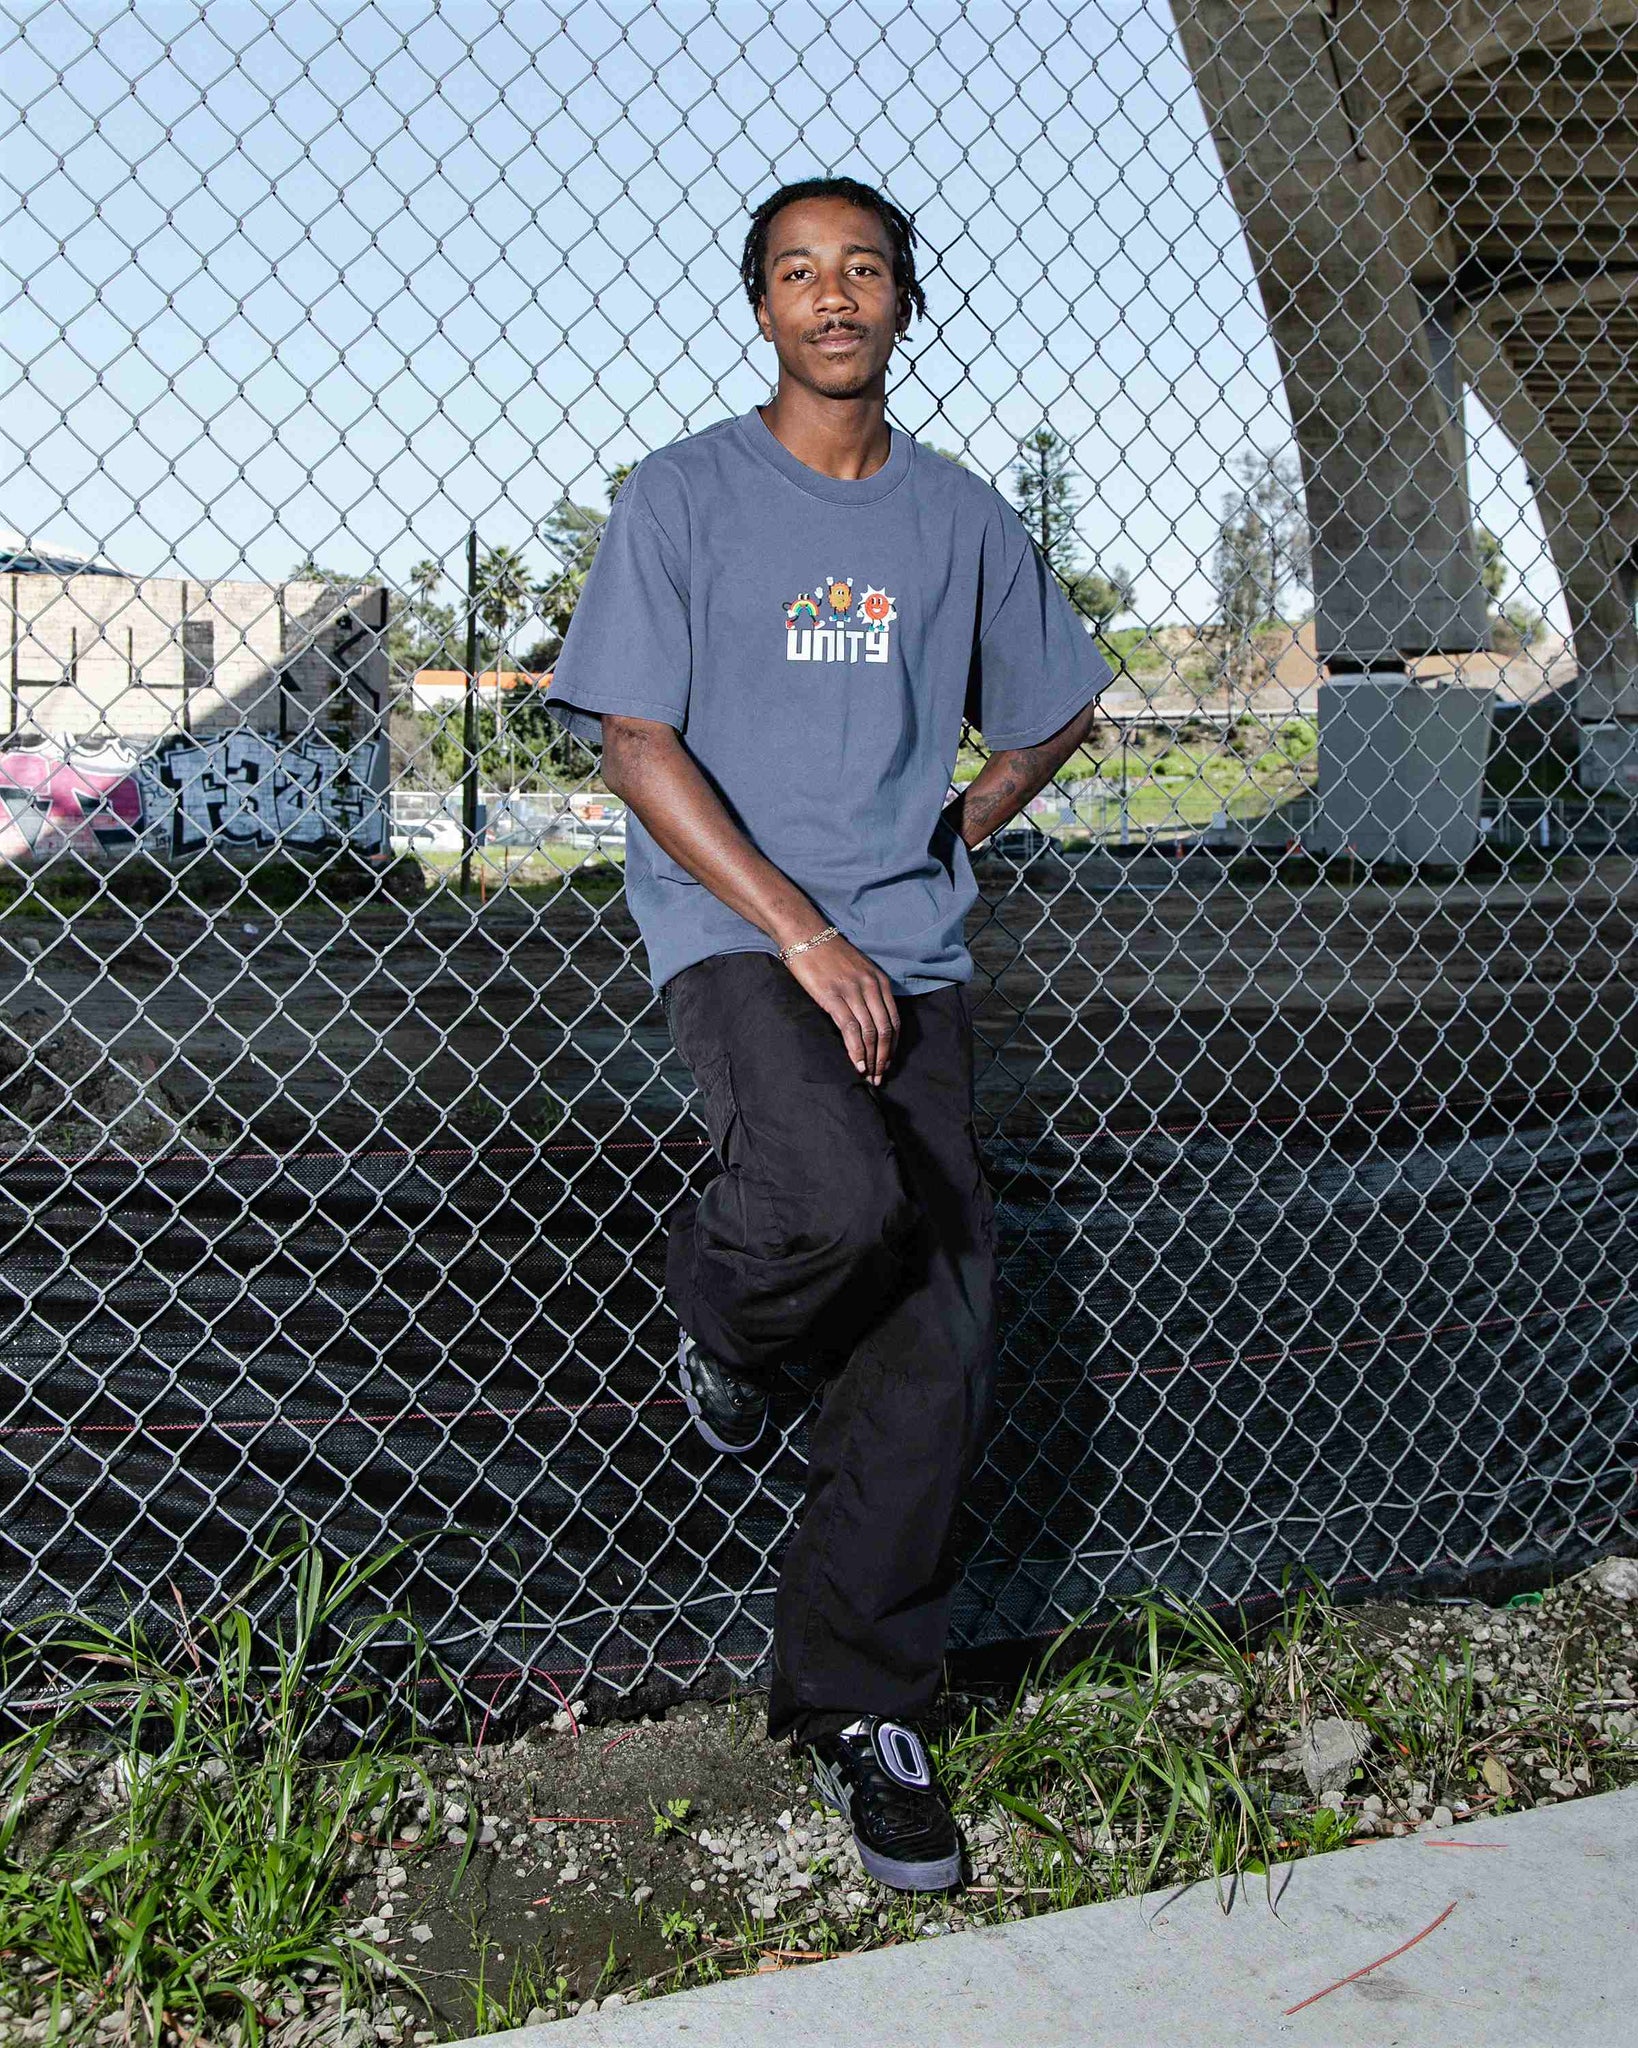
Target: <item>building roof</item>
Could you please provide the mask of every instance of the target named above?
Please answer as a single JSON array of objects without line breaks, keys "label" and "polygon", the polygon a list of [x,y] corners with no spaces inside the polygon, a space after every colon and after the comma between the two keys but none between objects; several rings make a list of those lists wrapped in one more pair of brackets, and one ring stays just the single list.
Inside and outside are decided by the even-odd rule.
[{"label": "building roof", "polygon": [[69,554],[45,544],[37,544],[7,529],[0,529],[0,573],[41,574],[63,577],[82,575],[103,575],[118,576],[126,573],[108,564]]},{"label": "building roof", "polygon": [[[521,685],[536,685],[542,688],[549,688],[555,670],[542,672],[506,671],[485,671],[476,676],[479,690],[513,689]],[[412,688],[419,690],[465,690],[468,673],[458,669],[420,669],[412,677]]]}]

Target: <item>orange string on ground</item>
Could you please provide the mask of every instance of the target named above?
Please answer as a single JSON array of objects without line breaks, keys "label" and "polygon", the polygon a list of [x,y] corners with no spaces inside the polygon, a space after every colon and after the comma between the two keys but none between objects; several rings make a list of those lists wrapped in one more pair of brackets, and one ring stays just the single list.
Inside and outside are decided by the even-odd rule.
[{"label": "orange string on ground", "polygon": [[1429,1936],[1454,1912],[1457,1902],[1452,1901],[1430,1924],[1393,1951],[1340,1979],[1285,2010],[1283,2016],[1291,2016],[1337,1990],[1371,1973],[1400,1956]]}]

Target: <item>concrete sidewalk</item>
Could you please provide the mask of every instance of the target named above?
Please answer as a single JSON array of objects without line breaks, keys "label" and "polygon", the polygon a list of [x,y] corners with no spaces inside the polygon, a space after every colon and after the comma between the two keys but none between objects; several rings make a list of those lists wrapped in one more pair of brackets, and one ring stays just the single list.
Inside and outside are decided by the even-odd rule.
[{"label": "concrete sidewalk", "polygon": [[[1231,2048],[1277,2041],[1323,2048],[1615,2048],[1638,2039],[1638,1789],[1451,1830],[1388,1840],[1281,1868],[1273,1875],[1274,1911],[1261,1878],[1244,1884],[1225,1915],[1207,1884],[724,1983],[554,2025],[487,2038],[486,2048],[855,2048]],[[1294,2012],[1287,2010],[1409,1942],[1453,1907],[1427,1937],[1386,1965]]]}]

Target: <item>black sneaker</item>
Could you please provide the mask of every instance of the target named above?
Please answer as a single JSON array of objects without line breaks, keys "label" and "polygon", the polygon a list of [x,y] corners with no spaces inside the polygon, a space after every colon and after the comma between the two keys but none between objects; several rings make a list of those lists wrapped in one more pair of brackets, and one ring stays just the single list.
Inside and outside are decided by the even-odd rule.
[{"label": "black sneaker", "polygon": [[699,1346],[686,1332],[680,1334],[676,1359],[676,1373],[686,1406],[698,1432],[713,1449],[731,1455],[743,1455],[753,1448],[761,1436],[767,1419],[769,1400],[766,1388],[739,1376],[732,1369]]},{"label": "black sneaker", "polygon": [[851,1823],[861,1861],[868,1874],[895,1890],[914,1892],[948,1890],[962,1882],[962,1843],[948,1804],[935,1782],[928,1752],[918,1733],[901,1724],[866,1715],[838,1733],[817,1737],[808,1747],[813,1758],[817,1787],[825,1803]]}]

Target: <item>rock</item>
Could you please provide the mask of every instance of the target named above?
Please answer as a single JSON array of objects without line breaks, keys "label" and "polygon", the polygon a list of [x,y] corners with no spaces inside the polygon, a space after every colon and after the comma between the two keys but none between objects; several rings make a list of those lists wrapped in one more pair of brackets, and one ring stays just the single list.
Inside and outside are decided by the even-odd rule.
[{"label": "rock", "polygon": [[545,2009],[534,2005],[525,2016],[524,2025],[529,2026],[543,2025],[548,2023],[550,2016]]},{"label": "rock", "polygon": [[1586,1576],[1593,1586],[1607,1598],[1622,1602],[1638,1601],[1638,1559],[1623,1557],[1609,1557],[1590,1569]]},{"label": "rock", "polygon": [[7,1114],[7,1135],[82,1141],[88,1131],[99,1139],[104,1129],[120,1145],[147,1151],[176,1140],[190,1119],[187,1104],[162,1079],[155,1054],[121,1049],[111,1050],[72,1021],[64,1021],[34,1005],[9,1013],[7,1038],[0,1048],[0,1096]]},{"label": "rock", "polygon": [[1444,1805],[1439,1805],[1434,1808],[1431,1817],[1431,1825],[1437,1829],[1447,1829],[1453,1826],[1455,1822],[1455,1815],[1449,1807]]},{"label": "rock", "polygon": [[1301,1768],[1311,1791],[1317,1796],[1344,1789],[1358,1763],[1368,1752],[1371,1745],[1370,1731],[1362,1723],[1337,1717],[1322,1717],[1311,1722],[1303,1732],[1299,1746]]},{"label": "rock", "polygon": [[1487,1755],[1483,1760],[1482,1773],[1485,1784],[1492,1793],[1499,1797],[1513,1797],[1514,1789],[1511,1777],[1504,1763],[1494,1755]]},{"label": "rock", "polygon": [[631,1902],[635,1905],[642,1906],[653,1896],[653,1886],[646,1884],[639,1884],[631,1895]]},{"label": "rock", "polygon": [[421,1922],[411,1926],[408,1931],[409,1939],[414,1942],[423,1945],[431,1942],[433,1938],[433,1931],[429,1923]]}]

